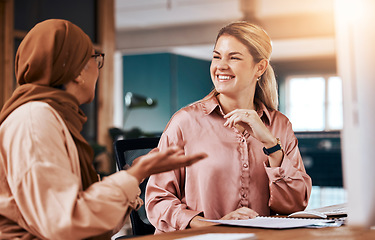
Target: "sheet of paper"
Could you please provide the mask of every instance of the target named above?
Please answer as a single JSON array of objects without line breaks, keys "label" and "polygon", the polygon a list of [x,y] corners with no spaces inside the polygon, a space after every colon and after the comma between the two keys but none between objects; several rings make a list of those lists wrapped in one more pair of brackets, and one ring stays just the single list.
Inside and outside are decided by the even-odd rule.
[{"label": "sheet of paper", "polygon": [[206,221],[223,224],[227,225],[231,225],[249,227],[265,228],[280,229],[294,228],[311,226],[312,225],[321,225],[322,223],[335,222],[331,220],[319,219],[306,219],[290,218],[268,217],[257,217],[253,219],[243,220],[204,220]]},{"label": "sheet of paper", "polygon": [[190,237],[178,238],[178,240],[249,240],[256,239],[256,235],[252,233],[207,233],[209,234],[204,234],[192,236]]}]

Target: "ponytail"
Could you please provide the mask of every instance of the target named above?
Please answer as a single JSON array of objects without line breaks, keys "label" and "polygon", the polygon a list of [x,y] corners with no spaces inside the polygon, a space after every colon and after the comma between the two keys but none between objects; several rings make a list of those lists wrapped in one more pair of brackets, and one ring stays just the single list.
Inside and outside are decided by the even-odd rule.
[{"label": "ponytail", "polygon": [[255,98],[259,100],[268,108],[273,110],[277,110],[278,108],[278,97],[277,84],[274,72],[272,67],[269,63],[268,65],[265,72],[264,73],[261,77],[261,79],[257,81],[255,93]]}]

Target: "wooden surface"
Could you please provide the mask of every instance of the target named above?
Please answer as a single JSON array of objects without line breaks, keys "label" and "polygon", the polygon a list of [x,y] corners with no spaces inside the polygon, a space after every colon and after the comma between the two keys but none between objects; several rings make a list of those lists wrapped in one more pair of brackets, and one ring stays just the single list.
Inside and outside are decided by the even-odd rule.
[{"label": "wooden surface", "polygon": [[219,225],[219,226],[204,227],[195,229],[190,229],[168,233],[155,235],[151,235],[133,238],[128,238],[126,239],[149,240],[168,240],[175,239],[208,233],[255,233],[258,240],[267,240],[271,239],[284,240],[299,240],[297,239],[305,240],[320,239],[322,240],[327,239],[334,240],[332,239],[343,240],[375,240],[375,230],[365,229],[357,227],[351,227],[347,226],[322,228],[318,229],[302,228],[283,230],[274,230],[254,228],[236,227]]}]

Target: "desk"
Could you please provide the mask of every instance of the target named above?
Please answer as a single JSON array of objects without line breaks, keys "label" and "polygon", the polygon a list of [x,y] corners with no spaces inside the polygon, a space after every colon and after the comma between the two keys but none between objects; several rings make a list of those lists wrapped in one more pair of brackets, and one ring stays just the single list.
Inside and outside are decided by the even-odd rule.
[{"label": "desk", "polygon": [[348,240],[375,240],[375,230],[365,229],[346,226],[316,229],[304,228],[281,230],[275,230],[254,228],[236,227],[231,226],[215,225],[217,226],[212,226],[185,230],[155,235],[151,235],[133,238],[128,238],[126,239],[149,240],[169,240],[202,234],[209,233],[255,233],[258,240],[269,240],[273,239],[282,240],[317,240],[315,239],[323,240],[327,239]]}]

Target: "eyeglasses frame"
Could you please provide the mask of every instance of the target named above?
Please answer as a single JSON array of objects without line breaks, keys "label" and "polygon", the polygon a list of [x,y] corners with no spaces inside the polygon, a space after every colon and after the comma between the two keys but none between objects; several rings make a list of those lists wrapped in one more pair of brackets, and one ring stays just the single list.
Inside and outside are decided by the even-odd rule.
[{"label": "eyeglasses frame", "polygon": [[[103,53],[96,53],[90,56],[93,57],[94,57],[96,62],[97,62],[98,66],[98,69],[101,69],[103,67],[104,63],[104,58],[105,54]],[[102,57],[102,61],[98,61],[97,59],[98,57]]]}]

